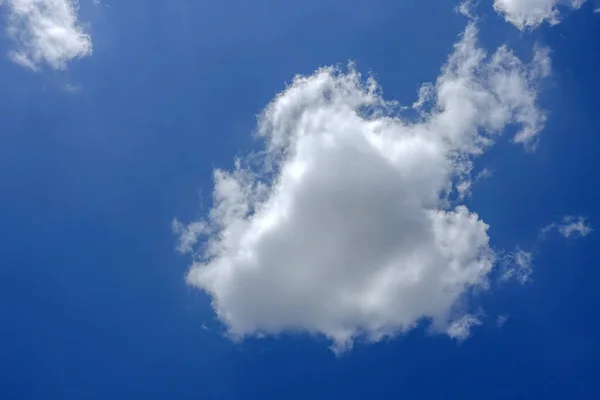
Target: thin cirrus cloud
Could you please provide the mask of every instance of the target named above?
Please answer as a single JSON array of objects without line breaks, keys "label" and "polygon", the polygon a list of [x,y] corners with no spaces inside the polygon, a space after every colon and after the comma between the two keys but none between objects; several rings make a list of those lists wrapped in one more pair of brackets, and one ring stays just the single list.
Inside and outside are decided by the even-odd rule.
[{"label": "thin cirrus cloud", "polygon": [[504,271],[500,280],[507,281],[515,278],[520,284],[525,284],[531,280],[531,276],[533,272],[533,253],[519,249],[511,253],[506,254],[503,258],[502,262],[503,262]]},{"label": "thin cirrus cloud", "polygon": [[323,67],[310,76],[297,76],[288,88],[274,98],[259,118],[258,133],[266,143],[260,166],[239,159],[232,171],[216,170],[214,174],[214,205],[206,219],[185,224],[175,220],[173,226],[180,237],[179,250],[195,255],[186,282],[210,294],[214,310],[233,339],[293,332],[323,335],[330,339],[336,352],[350,348],[356,339],[377,341],[409,331],[421,321],[429,320],[431,330],[464,340],[480,321],[473,315],[466,299],[473,290],[485,290],[497,262],[489,242],[488,225],[475,213],[451,200],[459,184],[471,181],[472,160],[490,147],[508,124],[520,127],[512,141],[532,146],[545,121],[544,113],[536,107],[537,85],[551,70],[547,50],[537,48],[532,63],[524,64],[504,45],[488,56],[477,44],[477,26],[470,22],[434,83],[423,85],[414,106],[421,114],[418,122],[404,117],[400,105],[384,99],[381,89],[373,78],[364,79],[351,65],[346,72],[334,67]]},{"label": "thin cirrus cloud", "polygon": [[[535,248],[531,251],[527,251],[520,249],[502,256],[502,262],[504,270],[500,280],[506,281],[515,279],[522,284],[530,283],[533,270],[533,261]],[[549,224],[542,228],[538,237],[536,247],[545,240],[550,232],[557,232],[565,238],[584,237],[593,232],[588,220],[582,216],[564,216],[559,220]]]},{"label": "thin cirrus cloud", "polygon": [[90,35],[86,33],[77,18],[77,9],[78,3],[74,0],[0,0],[0,5],[4,7],[7,13],[6,18],[8,36],[13,40],[15,48],[8,54],[14,62],[36,71],[41,65],[45,64],[54,69],[65,69],[68,62],[74,59],[90,55],[92,51],[92,44]]},{"label": "thin cirrus cloud", "polygon": [[470,314],[467,314],[453,321],[449,326],[447,330],[447,334],[452,338],[461,341],[466,340],[470,335],[471,329],[475,326],[481,325],[482,323],[480,319],[475,316]]},{"label": "thin cirrus cloud", "polygon": [[533,29],[546,22],[551,25],[555,25],[559,23],[561,18],[561,9],[571,10],[580,8],[586,0],[494,0],[493,6],[496,11],[504,17],[506,21],[511,23],[520,30],[524,31]]},{"label": "thin cirrus cloud", "polygon": [[559,220],[548,225],[541,229],[541,235],[544,236],[549,232],[556,231],[565,238],[578,237],[576,236],[584,237],[590,234],[593,230],[586,217],[580,216],[565,216]]}]

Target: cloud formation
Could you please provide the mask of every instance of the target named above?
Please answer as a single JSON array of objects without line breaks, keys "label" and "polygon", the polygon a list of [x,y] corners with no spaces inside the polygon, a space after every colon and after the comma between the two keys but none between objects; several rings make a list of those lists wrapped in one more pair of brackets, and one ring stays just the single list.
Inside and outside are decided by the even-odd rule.
[{"label": "cloud formation", "polygon": [[515,279],[522,284],[524,284],[530,281],[533,270],[533,253],[518,249],[520,250],[505,255],[503,261],[504,267],[504,271],[501,279],[505,281],[512,279]]},{"label": "cloud formation", "polygon": [[501,281],[507,281],[515,279],[521,284],[525,284],[531,281],[531,277],[533,273],[533,265],[534,253],[539,252],[539,247],[542,242],[547,239],[547,234],[554,231],[566,238],[578,236],[585,237],[593,231],[586,217],[578,216],[565,216],[558,221],[549,224],[540,230],[537,242],[532,251],[526,251],[519,249],[513,252],[507,253],[501,257],[501,262],[503,269],[501,277]]},{"label": "cloud formation", "polygon": [[489,57],[477,44],[477,26],[469,24],[435,83],[422,85],[415,107],[420,113],[419,120],[403,117],[401,105],[385,100],[375,79],[364,79],[351,65],[346,72],[334,67],[323,67],[310,76],[297,76],[285,91],[276,96],[259,117],[258,134],[267,144],[258,164],[238,159],[234,171],[214,171],[214,205],[206,219],[186,225],[174,221],[175,230],[181,235],[179,249],[193,252],[195,259],[186,281],[211,295],[214,309],[232,338],[289,332],[320,334],[332,340],[335,350],[348,349],[356,338],[375,341],[411,330],[422,320],[429,320],[431,329],[462,340],[479,321],[469,313],[468,294],[473,290],[485,290],[496,257],[489,244],[488,225],[463,205],[451,204],[459,184],[471,181],[472,159],[487,149],[509,124],[519,127],[513,141],[527,145],[533,144],[546,118],[536,107],[536,84],[549,73],[550,63],[547,52],[538,48],[531,64],[524,64],[507,47],[501,47]]},{"label": "cloud formation", "polygon": [[499,315],[496,319],[496,323],[498,327],[502,327],[507,321],[509,317],[506,315]]},{"label": "cloud formation", "polygon": [[15,49],[8,54],[14,62],[36,71],[42,63],[56,69],[65,69],[70,60],[91,54],[92,46],[91,37],[84,30],[77,20],[77,0],[0,0],[0,4],[7,10],[7,33],[15,44]]},{"label": "cloud formation", "polygon": [[542,235],[544,235],[551,231],[555,230],[559,232],[560,234],[566,238],[577,236],[585,237],[593,231],[586,217],[580,216],[565,216],[558,222],[554,222],[548,225],[541,230]]},{"label": "cloud formation", "polygon": [[494,0],[493,6],[496,11],[504,17],[506,21],[511,23],[521,31],[533,29],[546,22],[551,25],[555,25],[559,23],[561,18],[560,8],[577,9],[581,7],[585,0]]},{"label": "cloud formation", "polygon": [[452,322],[449,327],[447,331],[448,336],[454,339],[461,341],[465,340],[469,337],[471,333],[471,329],[476,326],[483,324],[478,318],[470,314],[466,314]]}]

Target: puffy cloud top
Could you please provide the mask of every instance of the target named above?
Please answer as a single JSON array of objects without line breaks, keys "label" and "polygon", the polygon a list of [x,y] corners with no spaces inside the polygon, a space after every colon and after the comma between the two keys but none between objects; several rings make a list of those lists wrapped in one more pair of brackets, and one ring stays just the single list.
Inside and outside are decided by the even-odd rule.
[{"label": "puffy cloud top", "polygon": [[214,309],[232,337],[299,332],[326,335],[338,351],[348,348],[356,338],[375,341],[411,330],[421,319],[430,319],[432,329],[462,340],[478,322],[463,300],[473,288],[486,289],[489,274],[495,264],[495,255],[490,247],[487,224],[463,205],[450,205],[457,186],[469,181],[473,158],[488,148],[508,124],[519,126],[514,141],[531,146],[544,123],[544,114],[536,108],[536,84],[549,73],[550,63],[546,51],[538,49],[531,65],[523,64],[507,47],[501,47],[489,57],[477,46],[475,25],[469,24],[435,83],[423,85],[414,107],[421,115],[417,120],[405,117],[399,104],[385,100],[375,79],[364,79],[351,65],[346,72],[334,67],[323,67],[310,76],[299,76],[266,107],[259,120],[258,132],[267,145],[258,168],[238,159],[234,171],[215,170],[214,205],[207,219],[184,225],[176,221],[174,225],[181,238],[180,251],[193,251],[196,258],[187,276],[188,283],[207,292],[212,297]]},{"label": "puffy cloud top", "polygon": [[586,0],[494,0],[494,9],[499,13],[503,15],[506,21],[511,23],[520,30],[533,29],[545,22],[554,25],[560,23],[560,7],[578,9]]},{"label": "puffy cloud top", "polygon": [[91,38],[83,29],[77,20],[77,0],[0,0],[0,4],[8,10],[7,23],[7,32],[16,44],[16,48],[9,54],[12,60],[19,64],[35,70],[44,63],[55,69],[64,69],[70,60],[91,54],[92,50]]}]

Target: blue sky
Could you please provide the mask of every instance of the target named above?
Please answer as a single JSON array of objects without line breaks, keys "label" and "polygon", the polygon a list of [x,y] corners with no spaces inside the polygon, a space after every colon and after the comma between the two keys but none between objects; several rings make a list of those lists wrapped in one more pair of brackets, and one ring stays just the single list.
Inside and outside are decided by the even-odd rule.
[{"label": "blue sky", "polygon": [[597,257],[600,186],[594,168],[600,121],[597,111],[600,22],[594,1],[483,0],[457,11],[458,2],[409,0],[276,2],[108,1],[2,0],[3,28],[0,43],[0,195],[0,397],[9,399],[202,398],[227,399],[282,398],[496,398],[599,399],[600,337]]}]

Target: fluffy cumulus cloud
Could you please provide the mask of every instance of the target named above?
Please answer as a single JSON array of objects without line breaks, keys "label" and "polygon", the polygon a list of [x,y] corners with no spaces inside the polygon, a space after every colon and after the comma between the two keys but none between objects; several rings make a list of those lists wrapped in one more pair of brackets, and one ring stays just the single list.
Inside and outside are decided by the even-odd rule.
[{"label": "fluffy cumulus cloud", "polygon": [[70,60],[91,54],[92,48],[91,38],[77,21],[77,0],[0,0],[0,4],[7,10],[7,32],[15,44],[15,49],[10,52],[11,59],[17,63],[35,70],[42,64],[46,64],[55,69],[64,69]]},{"label": "fluffy cumulus cloud", "polygon": [[547,22],[552,25],[556,25],[560,22],[561,14],[561,8],[570,9],[578,9],[586,0],[494,0],[494,9],[499,13],[509,22],[521,30],[533,29],[545,22]]},{"label": "fluffy cumulus cloud", "polygon": [[585,237],[593,231],[587,219],[582,216],[564,216],[560,221],[551,223],[542,229],[541,233],[544,235],[552,231],[556,231],[566,238],[578,236]]},{"label": "fluffy cumulus cloud", "polygon": [[456,203],[458,185],[470,181],[473,158],[482,153],[509,124],[518,127],[514,141],[531,145],[544,122],[544,115],[536,107],[536,85],[549,71],[548,52],[538,49],[532,62],[526,65],[504,46],[489,56],[476,44],[477,27],[469,24],[435,83],[423,85],[415,104],[419,117],[405,117],[401,106],[385,99],[374,78],[363,78],[351,65],[346,71],[332,67],[321,68],[310,76],[299,76],[267,106],[259,119],[258,133],[266,145],[258,160],[238,160],[233,171],[214,171],[214,205],[207,219],[186,225],[176,221],[174,225],[181,238],[179,249],[195,253],[186,281],[211,295],[214,309],[232,338],[293,332],[325,335],[339,351],[349,347],[356,338],[376,341],[408,331],[425,319],[432,329],[462,340],[479,320],[469,313],[468,293],[486,289],[489,274],[496,264],[486,224],[477,214]]}]

